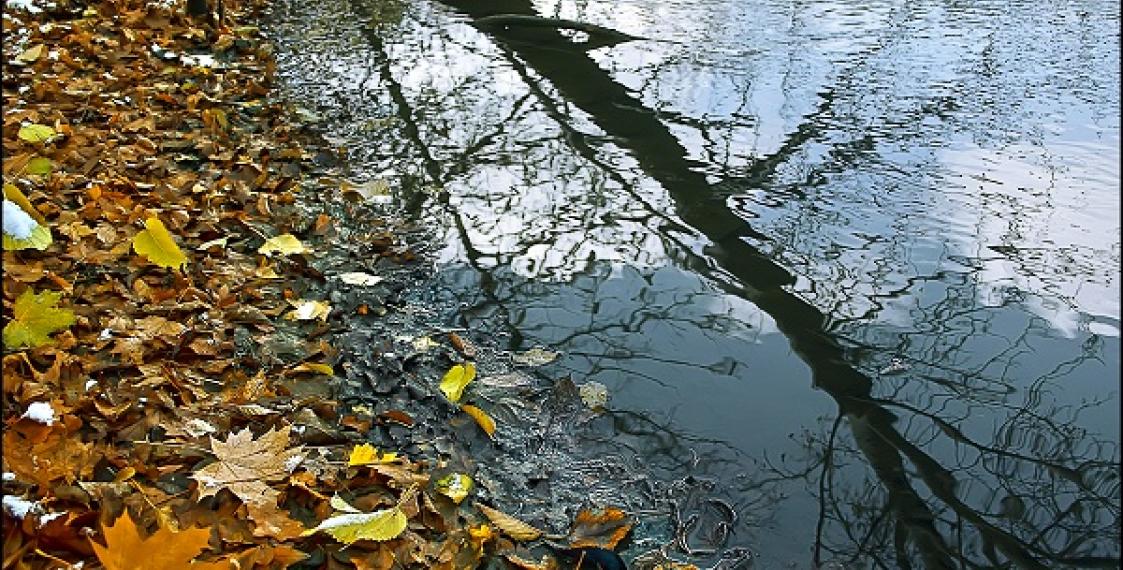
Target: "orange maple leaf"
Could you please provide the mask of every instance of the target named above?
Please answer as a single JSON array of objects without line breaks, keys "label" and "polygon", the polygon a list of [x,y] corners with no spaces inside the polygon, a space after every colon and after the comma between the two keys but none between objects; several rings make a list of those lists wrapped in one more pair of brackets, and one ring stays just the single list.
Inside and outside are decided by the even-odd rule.
[{"label": "orange maple leaf", "polygon": [[139,531],[127,510],[112,526],[102,528],[106,546],[101,545],[91,539],[92,546],[98,558],[107,570],[162,570],[174,568],[189,568],[193,570],[215,570],[228,568],[230,564],[223,562],[192,562],[206,547],[211,533],[210,529],[195,528],[179,532],[161,528],[146,539],[141,538]]}]

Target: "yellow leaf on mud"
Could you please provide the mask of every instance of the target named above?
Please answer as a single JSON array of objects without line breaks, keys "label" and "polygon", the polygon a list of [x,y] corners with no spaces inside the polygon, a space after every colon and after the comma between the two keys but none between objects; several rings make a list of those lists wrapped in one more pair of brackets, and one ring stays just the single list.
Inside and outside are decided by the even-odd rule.
[{"label": "yellow leaf on mud", "polygon": [[517,541],[525,542],[535,540],[543,534],[541,531],[522,521],[516,518],[497,510],[475,502],[474,506],[478,509],[498,528],[504,533]]},{"label": "yellow leaf on mud", "polygon": [[476,406],[468,405],[462,405],[461,409],[475,419],[477,423],[485,432],[490,437],[494,440],[494,434],[496,427],[495,421],[484,411]]},{"label": "yellow leaf on mud", "polygon": [[476,368],[473,363],[469,362],[464,364],[453,365],[444,376],[440,384],[440,389],[452,403],[458,402],[462,396],[464,389],[476,377]]},{"label": "yellow leaf on mud", "polygon": [[292,372],[308,372],[321,374],[329,376],[334,375],[334,370],[331,365],[320,363],[302,363],[292,369]]},{"label": "yellow leaf on mud", "polygon": [[18,132],[18,137],[25,141],[33,143],[42,143],[47,141],[56,135],[55,130],[49,126],[38,124],[28,124],[20,128]]},{"label": "yellow leaf on mud", "polygon": [[569,533],[569,540],[571,548],[597,547],[613,551],[622,539],[629,533],[633,526],[633,521],[620,509],[612,507],[607,507],[602,509],[582,509],[575,518]]},{"label": "yellow leaf on mud", "polygon": [[386,541],[396,538],[405,530],[408,524],[407,518],[399,506],[370,513],[348,512],[331,517],[323,521],[316,527],[304,532],[301,536],[307,536],[319,532],[325,532],[341,542],[348,545],[360,540]]},{"label": "yellow leaf on mud", "polygon": [[267,239],[263,245],[258,248],[258,252],[264,255],[269,255],[273,253],[280,253],[284,255],[308,253],[311,251],[292,234],[284,234]]},{"label": "yellow leaf on mud", "polygon": [[326,322],[328,316],[331,310],[331,304],[325,301],[305,300],[294,301],[290,300],[289,302],[295,309],[286,314],[285,318],[289,320],[308,320],[319,319]]},{"label": "yellow leaf on mud", "polygon": [[55,307],[61,297],[61,293],[46,291],[36,294],[29,287],[18,297],[13,307],[13,317],[5,326],[2,333],[4,346],[10,349],[27,347],[34,348],[50,342],[50,334],[66,328],[75,323],[75,317],[72,311]]},{"label": "yellow leaf on mud", "polygon": [[146,229],[140,232],[134,237],[132,245],[135,252],[159,266],[180,269],[189,261],[179,248],[166,228],[156,217],[149,217],[145,223]]},{"label": "yellow leaf on mud", "polygon": [[397,453],[390,452],[381,455],[376,447],[368,443],[366,444],[356,445],[352,450],[349,457],[348,466],[358,466],[394,462],[397,458]]},{"label": "yellow leaf on mud", "polygon": [[229,563],[193,563],[192,560],[206,549],[212,529],[195,528],[177,532],[164,528],[158,530],[146,539],[141,538],[139,530],[127,511],[111,526],[102,528],[106,546],[91,540],[91,544],[97,557],[107,570],[161,570],[171,568],[200,569],[227,568]]},{"label": "yellow leaf on mud", "polygon": [[434,483],[435,489],[440,493],[448,497],[458,504],[469,494],[473,486],[473,481],[468,475],[459,473],[452,473],[438,480]]}]

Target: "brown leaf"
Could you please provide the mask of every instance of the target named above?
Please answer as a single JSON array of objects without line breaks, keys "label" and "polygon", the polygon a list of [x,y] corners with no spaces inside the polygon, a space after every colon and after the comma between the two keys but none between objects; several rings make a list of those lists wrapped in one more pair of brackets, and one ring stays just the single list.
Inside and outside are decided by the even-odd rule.
[{"label": "brown leaf", "polygon": [[594,510],[584,509],[577,515],[571,527],[569,537],[571,548],[597,547],[609,550],[614,550],[616,546],[628,533],[634,524],[622,510],[611,507],[607,508]]},{"label": "brown leaf", "polygon": [[542,535],[542,531],[514,517],[479,503],[474,503],[474,506],[478,509],[500,530],[515,540],[523,542],[535,540]]},{"label": "brown leaf", "polygon": [[271,429],[255,440],[250,430],[246,428],[232,435],[224,442],[211,437],[212,450],[218,461],[197,471],[192,477],[199,482],[200,499],[215,494],[223,488],[228,488],[246,504],[275,504],[278,493],[265,483],[285,479],[295,465],[289,464],[302,458],[302,447],[287,450],[289,439],[287,427],[279,431]]}]

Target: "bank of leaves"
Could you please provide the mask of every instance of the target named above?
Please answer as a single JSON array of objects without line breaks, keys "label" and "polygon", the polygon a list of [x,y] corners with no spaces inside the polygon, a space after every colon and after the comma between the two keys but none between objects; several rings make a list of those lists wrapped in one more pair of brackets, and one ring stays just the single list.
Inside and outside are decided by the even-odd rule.
[{"label": "bank of leaves", "polygon": [[[461,473],[430,481],[431,465],[365,444],[368,420],[341,416],[335,401],[294,395],[292,383],[333,374],[327,303],[302,299],[288,287],[305,273],[300,257],[313,254],[281,213],[294,204],[311,157],[278,105],[267,100],[274,66],[269,45],[250,23],[265,0],[224,0],[222,21],[189,19],[181,2],[105,1],[4,9],[3,71],[4,301],[3,410],[4,566],[16,568],[101,567],[110,568],[470,568],[489,558],[525,568],[553,567],[552,557],[527,562],[517,544],[540,538],[541,532],[501,512],[463,500],[471,491],[471,478]],[[300,362],[265,358],[254,351],[284,321],[308,330]],[[322,215],[304,237],[328,240],[329,221]],[[495,423],[481,408],[464,407],[494,437]],[[308,439],[312,424],[335,431],[326,444]],[[449,389],[455,402],[471,378],[462,373]]]}]

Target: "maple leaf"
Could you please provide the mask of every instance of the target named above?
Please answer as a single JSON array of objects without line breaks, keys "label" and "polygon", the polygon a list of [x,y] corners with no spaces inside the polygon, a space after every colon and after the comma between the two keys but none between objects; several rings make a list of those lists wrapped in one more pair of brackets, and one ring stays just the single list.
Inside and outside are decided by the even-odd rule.
[{"label": "maple leaf", "polygon": [[229,568],[227,563],[192,562],[207,546],[212,530],[199,528],[176,532],[163,528],[158,530],[146,539],[141,538],[139,531],[127,510],[112,526],[102,528],[106,546],[101,545],[91,539],[92,546],[97,557],[107,570],[162,570],[171,568],[210,569]]},{"label": "maple leaf", "polygon": [[213,495],[223,488],[227,488],[247,504],[274,504],[278,493],[265,483],[284,479],[303,458],[302,447],[287,449],[289,437],[287,428],[277,431],[272,428],[255,440],[247,427],[240,432],[232,434],[223,442],[211,437],[212,450],[218,461],[197,471],[192,477],[200,483],[200,499]]},{"label": "maple leaf", "polygon": [[182,268],[188,261],[164,225],[156,217],[149,217],[145,223],[146,229],[138,233],[133,240],[133,248],[136,253],[145,257],[154,263],[163,267]]},{"label": "maple leaf", "polygon": [[36,294],[29,288],[22,293],[13,306],[13,318],[3,329],[3,342],[6,347],[12,349],[26,347],[34,348],[50,342],[50,334],[68,327],[76,321],[72,311],[54,307],[61,297],[61,293],[46,291]]}]

